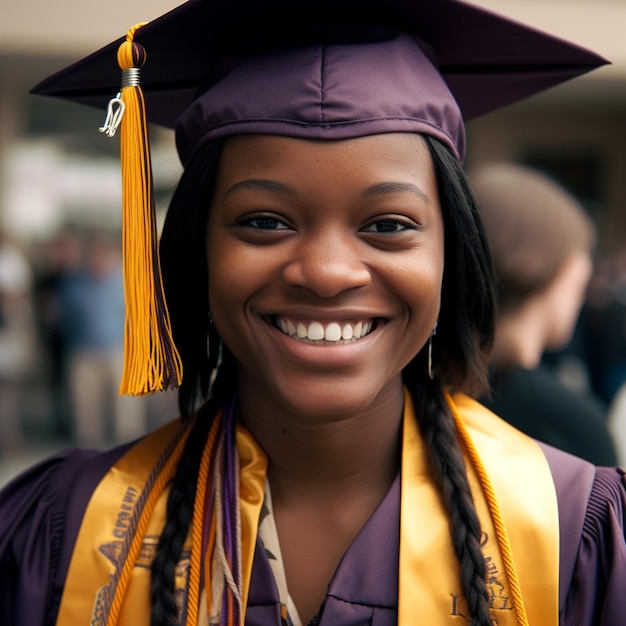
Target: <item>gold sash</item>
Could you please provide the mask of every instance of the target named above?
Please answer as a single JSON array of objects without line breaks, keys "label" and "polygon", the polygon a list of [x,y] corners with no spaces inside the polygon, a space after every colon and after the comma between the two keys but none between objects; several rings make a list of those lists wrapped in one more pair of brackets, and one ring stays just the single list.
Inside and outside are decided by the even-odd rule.
[{"label": "gold sash", "polygon": [[[530,626],[558,626],[558,589],[559,535],[556,494],[548,464],[540,448],[535,442],[489,412],[486,408],[462,394],[456,394],[451,406],[463,420],[489,477],[506,527],[527,616]],[[423,444],[413,419],[408,419],[405,409],[402,470],[399,605],[398,623],[403,626],[417,623],[463,625],[468,623],[457,563],[450,542],[449,520],[445,513],[439,492],[431,482],[422,449]],[[492,616],[497,626],[520,626],[511,597],[511,581],[507,580],[503,558],[482,486],[472,465],[466,461],[468,477],[486,541],[483,547],[487,568],[487,580]],[[405,408],[411,404],[407,393]]]},{"label": "gold sash", "polygon": [[[468,476],[486,540],[483,547],[488,572],[487,581],[494,624],[501,626],[523,626],[511,600],[512,582],[505,573],[513,571],[520,588],[529,626],[558,626],[558,512],[555,491],[549,467],[538,445],[466,396],[458,394],[450,403],[465,425],[491,483],[507,532],[512,553],[503,555],[485,493],[475,467],[467,460]],[[85,513],[71,559],[57,622],[57,626],[106,626],[115,578],[130,522],[145,494],[144,488],[168,445],[178,455],[186,436],[176,421],[147,436],[116,463],[96,488]],[[398,623],[402,626],[417,624],[463,626],[467,624],[465,601],[461,589],[458,563],[450,545],[449,524],[438,491],[430,481],[410,398],[407,392],[405,400],[402,465],[400,562]],[[150,566],[164,521],[168,491],[165,487],[145,527],[142,545],[114,626],[148,626],[150,611]],[[248,581],[254,552],[265,470],[265,457],[245,428],[237,426],[237,445],[240,457],[244,567]],[[177,571],[177,589],[184,593],[188,585],[191,541],[188,537]],[[180,440],[176,447],[171,444],[177,436]],[[200,622],[207,612],[202,606]]]}]

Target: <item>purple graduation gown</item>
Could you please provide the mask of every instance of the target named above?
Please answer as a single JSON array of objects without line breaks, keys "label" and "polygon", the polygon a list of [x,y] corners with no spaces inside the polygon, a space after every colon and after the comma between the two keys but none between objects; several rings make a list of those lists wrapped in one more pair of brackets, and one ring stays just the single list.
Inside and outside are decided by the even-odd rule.
[{"label": "purple graduation gown", "polygon": [[[55,622],[73,545],[89,497],[102,476],[124,451],[125,447],[106,452],[68,451],[45,461],[16,479],[0,493],[0,626],[52,626]],[[542,444],[549,462],[557,489],[561,534],[560,588],[561,626],[621,626],[626,621],[626,542],[624,536],[624,513],[626,506],[626,490],[623,471],[613,468],[597,468],[586,462]],[[397,608],[400,482],[399,477],[344,556],[331,582],[317,622],[321,626],[396,626]],[[246,626],[281,626],[278,597],[269,564],[262,548],[257,544],[252,576]]]}]

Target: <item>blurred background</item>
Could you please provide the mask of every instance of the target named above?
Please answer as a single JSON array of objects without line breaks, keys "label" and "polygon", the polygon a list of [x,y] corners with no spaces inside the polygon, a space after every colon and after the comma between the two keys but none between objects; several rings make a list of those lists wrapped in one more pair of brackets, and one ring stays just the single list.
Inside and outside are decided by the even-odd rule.
[{"label": "blurred background", "polygon": [[[130,25],[157,17],[175,5],[171,0],[109,0],[105,3],[71,0],[23,0],[11,3],[6,0],[0,5],[0,485],[23,467],[52,452],[71,445],[105,446],[134,437],[176,416],[174,393],[116,401],[116,366],[120,341],[114,304],[119,294],[119,265],[120,195],[118,141],[97,133],[104,120],[103,112],[27,93],[38,81],[125,33]],[[610,411],[626,412],[620,395],[626,376],[626,45],[622,32],[626,20],[626,0],[476,0],[480,4],[593,49],[613,62],[608,67],[468,124],[468,171],[490,162],[511,161],[542,169],[576,194],[598,227],[599,239],[595,271],[573,341],[564,352],[544,356],[570,387],[599,396]],[[163,215],[181,170],[170,131],[152,127],[151,141],[159,220]]]}]

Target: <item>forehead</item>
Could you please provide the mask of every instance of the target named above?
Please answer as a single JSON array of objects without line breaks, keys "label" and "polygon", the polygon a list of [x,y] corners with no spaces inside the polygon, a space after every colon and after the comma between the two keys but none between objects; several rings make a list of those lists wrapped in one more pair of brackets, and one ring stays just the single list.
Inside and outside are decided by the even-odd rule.
[{"label": "forehead", "polygon": [[332,175],[336,178],[340,175],[347,177],[346,182],[368,177],[392,180],[397,177],[413,179],[434,179],[434,170],[431,155],[424,139],[419,134],[403,133],[390,133],[356,138],[329,141],[265,135],[242,135],[229,138],[224,145],[219,168],[218,185],[241,177],[278,176],[295,179],[302,174],[312,178]]}]

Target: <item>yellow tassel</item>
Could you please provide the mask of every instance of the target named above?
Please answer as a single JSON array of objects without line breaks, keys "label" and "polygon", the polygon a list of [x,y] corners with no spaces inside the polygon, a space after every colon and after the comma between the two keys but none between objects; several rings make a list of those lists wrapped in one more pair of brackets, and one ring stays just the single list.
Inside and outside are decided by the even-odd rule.
[{"label": "yellow tassel", "polygon": [[126,307],[124,367],[120,387],[120,394],[142,395],[160,390],[178,387],[182,379],[182,362],[173,341],[170,320],[163,289],[156,228],[156,220],[148,128],[143,94],[139,82],[139,75],[146,58],[145,49],[133,40],[135,33],[143,24],[132,27],[118,50],[118,62],[122,71],[122,87],[118,97],[110,102],[108,118],[114,117],[113,127],[100,129],[111,136],[119,122],[121,131],[122,209],[122,248]]}]

